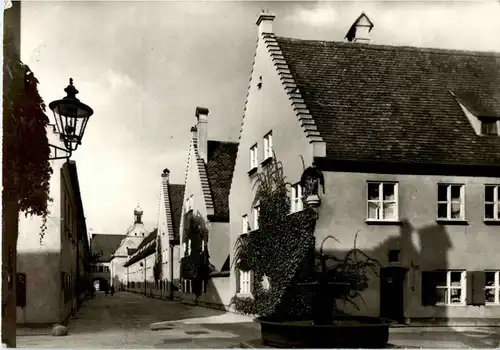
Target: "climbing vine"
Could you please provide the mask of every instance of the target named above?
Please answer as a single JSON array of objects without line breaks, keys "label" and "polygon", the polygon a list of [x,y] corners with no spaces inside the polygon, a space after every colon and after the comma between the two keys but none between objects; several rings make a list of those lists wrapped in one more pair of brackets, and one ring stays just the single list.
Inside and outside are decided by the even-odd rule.
[{"label": "climbing vine", "polygon": [[311,281],[314,273],[314,244],[315,213],[312,209],[290,214],[290,200],[288,194],[288,184],[283,174],[282,163],[273,158],[263,172],[256,174],[255,182],[256,194],[253,205],[258,205],[260,210],[258,219],[259,229],[241,237],[236,241],[235,252],[233,263],[237,269],[244,271],[252,271],[254,275],[252,298],[248,297],[234,296],[232,302],[238,311],[249,314],[257,314],[261,316],[271,316],[276,319],[302,317],[311,314],[312,294],[303,288],[298,287],[296,283]]},{"label": "climbing vine", "polygon": [[3,192],[4,206],[6,201],[15,203],[20,211],[24,211],[26,215],[42,216],[42,223],[40,237],[41,242],[46,230],[46,221],[49,214],[48,203],[51,199],[49,193],[49,183],[52,171],[49,161],[50,151],[46,131],[49,120],[45,112],[46,106],[38,91],[38,81],[28,66],[22,63],[15,51],[11,36],[6,33],[6,40],[4,62],[6,66],[7,83],[4,88],[3,105],[3,143],[2,147],[3,155]]},{"label": "climbing vine", "polygon": [[156,239],[156,243],[155,262],[153,268],[153,272],[154,278],[157,284],[162,278],[163,272],[162,266],[163,264],[162,249],[160,235],[158,234]]},{"label": "climbing vine", "polygon": [[[322,278],[315,252],[315,232],[316,212],[309,208],[290,215],[290,200],[288,194],[288,187],[281,163],[274,158],[263,171],[255,176],[256,195],[252,206],[259,205],[260,210],[258,219],[259,229],[238,238],[235,244],[233,263],[236,269],[243,271],[252,271],[254,275],[252,297],[234,296],[231,302],[237,310],[244,313],[270,317],[276,320],[288,320],[312,316],[315,296],[314,291],[300,285],[305,282],[317,282]],[[348,288],[337,288],[335,299],[350,303],[359,308],[356,302],[368,285],[368,274],[370,269],[376,273],[379,263],[356,247],[356,233],[353,247],[342,259],[330,254],[324,256],[327,260],[335,262],[326,267],[325,276],[328,282],[338,282],[347,283]],[[337,312],[342,313],[334,303]]]},{"label": "climbing vine", "polygon": [[200,296],[202,292],[202,282],[207,282],[210,271],[209,256],[207,247],[208,237],[208,230],[205,220],[201,214],[199,213],[188,212],[184,218],[184,228],[183,241],[185,248],[181,262],[181,267],[183,275],[183,278],[192,280],[193,292],[196,296]]}]

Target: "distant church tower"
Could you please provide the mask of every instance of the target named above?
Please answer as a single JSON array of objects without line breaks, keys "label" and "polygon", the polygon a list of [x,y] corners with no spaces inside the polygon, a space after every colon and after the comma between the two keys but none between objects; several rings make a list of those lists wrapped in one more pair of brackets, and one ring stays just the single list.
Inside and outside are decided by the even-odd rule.
[{"label": "distant church tower", "polygon": [[127,236],[142,237],[146,237],[149,233],[145,228],[143,223],[142,220],[143,212],[142,207],[141,209],[139,205],[134,209],[134,224],[130,226],[127,230]]},{"label": "distant church tower", "polygon": [[142,224],[142,220],[143,210],[138,206],[137,206],[134,211],[135,221],[134,223]]}]

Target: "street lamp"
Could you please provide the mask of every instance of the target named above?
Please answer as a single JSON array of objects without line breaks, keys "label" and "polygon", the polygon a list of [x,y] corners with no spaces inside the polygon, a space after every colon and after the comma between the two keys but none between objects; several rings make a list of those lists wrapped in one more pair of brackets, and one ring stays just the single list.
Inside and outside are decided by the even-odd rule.
[{"label": "street lamp", "polygon": [[56,127],[61,139],[64,143],[66,149],[52,145],[50,146],[56,149],[68,153],[64,156],[57,156],[57,153],[52,159],[56,159],[69,158],[71,155],[81,143],[86,126],[90,117],[93,113],[92,108],[82,102],[75,96],[80,92],[73,86],[73,79],[69,78],[69,84],[64,90],[67,94],[67,96],[59,100],[54,101],[49,104],[49,107],[53,112],[56,123]]}]

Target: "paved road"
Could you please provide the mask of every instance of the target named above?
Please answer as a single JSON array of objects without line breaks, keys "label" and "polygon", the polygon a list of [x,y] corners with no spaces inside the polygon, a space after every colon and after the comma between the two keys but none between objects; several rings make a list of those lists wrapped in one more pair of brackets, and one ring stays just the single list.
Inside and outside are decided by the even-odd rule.
[{"label": "paved road", "polygon": [[[71,320],[68,326],[69,335],[64,337],[53,337],[49,335],[35,335],[26,330],[18,333],[17,346],[27,348],[175,348],[234,348],[244,341],[259,338],[260,334],[259,326],[248,317],[231,314],[216,310],[185,305],[178,302],[149,298],[132,293],[120,292],[111,297],[98,292],[96,299],[87,301],[78,313],[76,318]],[[394,347],[411,348],[497,348],[500,341],[500,328],[466,328],[461,331],[442,328],[427,329],[417,328],[391,330],[390,342]]]},{"label": "paved road", "polygon": [[[259,333],[259,327],[249,318],[245,317],[233,318],[230,313],[224,320],[226,313],[216,310],[182,304],[178,302],[145,297],[137,294],[120,292],[112,296],[106,296],[102,293],[98,293],[95,299],[87,301],[74,318],[68,324],[69,335],[64,337],[53,337],[49,335],[39,335],[34,331],[23,330],[18,332],[17,347],[40,348],[192,348],[220,348],[237,347],[241,341],[257,337]],[[151,330],[150,325],[161,321],[164,325],[161,330]],[[212,322],[232,322],[228,324],[216,324]]]}]

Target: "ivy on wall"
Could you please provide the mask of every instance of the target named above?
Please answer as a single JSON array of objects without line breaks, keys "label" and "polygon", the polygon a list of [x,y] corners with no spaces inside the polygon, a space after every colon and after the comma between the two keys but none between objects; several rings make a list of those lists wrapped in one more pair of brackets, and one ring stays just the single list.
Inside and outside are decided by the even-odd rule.
[{"label": "ivy on wall", "polygon": [[297,283],[311,281],[314,277],[314,245],[315,212],[310,208],[290,215],[290,199],[288,195],[288,184],[283,174],[282,164],[273,158],[263,172],[256,174],[255,182],[256,194],[253,206],[258,203],[260,209],[258,221],[259,229],[239,238],[236,243],[234,261],[235,267],[243,271],[252,271],[254,275],[253,298],[233,296],[232,303],[238,311],[249,314],[257,314],[261,316],[271,316],[277,319],[284,318],[288,319],[310,315],[313,295],[307,290],[297,285]]},{"label": "ivy on wall", "polygon": [[182,278],[192,280],[192,291],[197,297],[201,295],[202,291],[202,282],[207,282],[210,271],[209,255],[207,247],[208,237],[208,230],[205,220],[201,214],[190,211],[184,216],[184,226],[183,243],[185,243],[185,250],[181,259]]},{"label": "ivy on wall", "polygon": [[161,240],[160,235],[158,234],[156,239],[156,243],[155,262],[153,268],[153,275],[156,283],[157,283],[162,279],[163,271],[162,267],[163,263]]},{"label": "ivy on wall", "polygon": [[11,35],[6,33],[4,52],[4,63],[5,67],[3,103],[3,143],[2,147],[3,161],[3,201],[15,203],[19,209],[29,215],[41,216],[43,221],[40,234],[41,241],[46,229],[46,221],[49,213],[48,204],[51,199],[49,193],[50,179],[52,171],[49,161],[50,151],[45,127],[49,124],[49,119],[45,113],[46,106],[38,91],[38,81],[28,66],[22,63],[15,50]]},{"label": "ivy on wall", "polygon": [[[324,275],[319,274],[321,266],[316,258],[314,233],[316,220],[316,212],[309,208],[290,215],[290,199],[288,195],[288,184],[284,176],[282,163],[273,158],[263,171],[256,175],[256,195],[252,207],[258,203],[260,209],[258,221],[259,229],[248,234],[240,236],[236,241],[233,262],[236,268],[242,271],[252,271],[254,275],[252,297],[234,296],[231,302],[237,310],[244,313],[270,317],[276,320],[289,320],[312,317],[315,295],[313,291],[299,284],[305,282],[316,282],[326,278],[326,282],[340,282],[349,284],[347,288],[337,288],[332,297],[338,300],[352,304],[359,309],[357,302],[363,291],[367,288],[370,271],[377,273],[378,262],[356,247],[357,232],[354,241],[354,248],[347,252],[343,258],[325,254],[324,258],[330,261]],[[335,303],[335,312],[342,313]],[[318,192],[313,190],[311,194]]]}]

